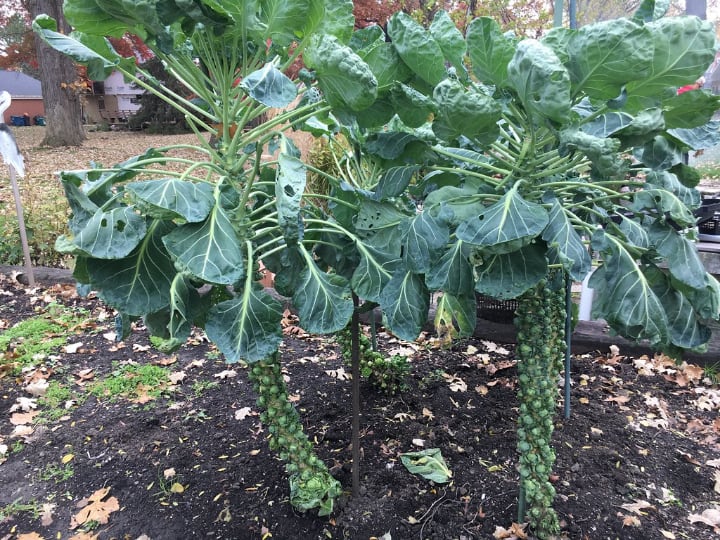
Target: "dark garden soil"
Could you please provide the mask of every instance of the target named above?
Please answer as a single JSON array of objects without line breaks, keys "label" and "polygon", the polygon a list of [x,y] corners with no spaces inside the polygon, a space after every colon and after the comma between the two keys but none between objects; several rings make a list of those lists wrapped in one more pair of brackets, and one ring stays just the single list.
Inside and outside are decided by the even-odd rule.
[{"label": "dark garden soil", "polygon": [[[141,324],[124,343],[112,342],[113,313],[94,298],[79,298],[71,285],[57,285],[29,290],[0,275],[0,335],[17,322],[43,312],[52,301],[90,310],[84,323],[68,330],[67,342],[21,375],[13,375],[1,366],[13,361],[13,345],[0,353],[0,448],[7,448],[0,456],[0,539],[50,538],[153,539],[436,539],[532,538],[513,524],[517,516],[516,371],[512,345],[493,343],[493,336],[456,342],[450,349],[433,348],[430,334],[423,343],[402,343],[380,332],[379,345],[384,352],[407,354],[412,366],[407,389],[397,396],[385,396],[363,382],[361,495],[351,499],[350,384],[334,340],[305,335],[288,319],[282,356],[291,395],[320,456],[347,491],[329,519],[296,512],[290,505],[283,465],[269,450],[244,365],[227,365],[200,332],[175,354],[163,354],[152,348]],[[720,393],[695,365],[676,366],[661,358],[631,358],[604,350],[573,358],[572,417],[563,420],[560,391],[554,440],[556,505],[566,539],[718,539],[720,504]],[[89,396],[88,388],[130,363],[164,366],[176,384],[166,384],[156,399],[151,388],[113,400]],[[439,447],[454,476],[450,484],[438,485],[410,473],[400,462],[399,453]],[[76,397],[57,420],[44,420],[42,397],[31,408],[27,386],[42,379],[60,382]]]}]

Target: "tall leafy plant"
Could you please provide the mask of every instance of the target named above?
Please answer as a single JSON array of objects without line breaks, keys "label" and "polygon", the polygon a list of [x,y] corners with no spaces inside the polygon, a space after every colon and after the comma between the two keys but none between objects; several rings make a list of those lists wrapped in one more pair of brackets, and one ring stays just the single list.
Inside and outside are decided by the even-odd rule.
[{"label": "tall leafy plant", "polygon": [[[287,397],[276,351],[281,340],[282,305],[259,285],[257,272],[260,260],[277,264],[305,328],[313,332],[331,332],[344,328],[354,310],[348,281],[317,263],[312,250],[325,231],[322,209],[303,203],[307,172],[294,145],[282,132],[286,125],[305,121],[325,108],[312,87],[294,82],[284,74],[316,35],[342,43],[349,39],[353,24],[352,3],[320,0],[144,1],[67,0],[64,12],[75,30],[70,36],[57,33],[53,19],[42,16],[34,21],[34,28],[47,43],[87,66],[90,78],[103,80],[113,69],[179,111],[197,136],[197,144],[183,148],[199,157],[183,158],[170,153],[178,146],[152,149],[110,168],[62,172],[61,177],[72,210],[71,235],[60,239],[57,248],[76,257],[75,278],[120,312],[124,332],[132,318],[141,317],[151,332],[164,338],[163,347],[170,350],[184,343],[193,325],[202,326],[230,362],[247,361],[271,435],[270,443],[288,463],[292,503],[301,510],[318,507],[322,515],[330,512],[341,488],[316,456]],[[105,38],[127,32],[140,36],[186,90],[178,92],[137,67],[133,58],[121,58]]]},{"label": "tall leafy plant", "polygon": [[[368,184],[343,183],[334,195],[358,208],[354,215],[336,211],[335,218],[362,241],[357,269],[349,276],[355,291],[382,306],[385,324],[403,338],[414,339],[425,322],[432,293],[440,291],[435,322],[440,333],[469,335],[475,327],[476,292],[500,299],[519,298],[517,325],[521,410],[518,430],[521,486],[520,519],[528,519],[540,537],[552,536],[559,526],[551,505],[555,492],[547,480],[555,457],[550,444],[556,380],[562,362],[565,308],[560,300],[565,276],[580,281],[592,271],[591,251],[597,252],[600,262],[589,283],[598,291],[594,316],[604,318],[615,332],[677,355],[688,349],[702,349],[710,337],[707,322],[720,313],[720,285],[704,268],[697,254],[694,210],[701,203],[694,173],[682,163],[682,151],[716,145],[720,139],[712,115],[720,106],[720,99],[705,90],[676,95],[676,88],[699,77],[716,56],[715,33],[710,24],[693,17],[663,17],[668,3],[647,1],[632,18],[602,22],[576,30],[556,29],[540,40],[513,38],[489,18],[474,19],[463,36],[441,11],[427,30],[401,12],[389,19],[386,33],[375,26],[356,33],[347,45],[328,38],[312,41],[306,60],[333,109],[332,115],[314,118],[311,125],[343,130],[356,146],[353,158],[377,173]],[[362,85],[374,76],[377,85]]]}]

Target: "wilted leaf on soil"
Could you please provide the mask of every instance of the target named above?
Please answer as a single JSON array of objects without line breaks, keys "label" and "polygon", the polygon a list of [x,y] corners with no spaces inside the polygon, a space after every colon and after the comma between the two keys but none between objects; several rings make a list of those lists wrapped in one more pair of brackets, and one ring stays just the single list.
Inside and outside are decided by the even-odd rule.
[{"label": "wilted leaf on soil", "polygon": [[716,470],[715,472],[714,470],[714,491],[719,494],[720,494],[720,470]]},{"label": "wilted leaf on soil", "polygon": [[[77,533],[69,538],[68,540],[97,540],[98,536],[89,532],[82,531],[78,533]],[[136,539],[140,540],[140,538]]]},{"label": "wilted leaf on soil", "polygon": [[426,479],[431,480],[437,483],[444,483],[449,481],[452,477],[452,473],[447,466],[439,448],[431,448],[422,451],[400,454],[401,461],[408,471],[414,474],[418,474]]},{"label": "wilted leaf on soil", "polygon": [[676,538],[675,534],[670,531],[665,531],[667,530],[660,529],[660,533],[662,534],[664,538],[668,538],[670,540],[675,540]]},{"label": "wilted leaf on soil", "polygon": [[163,471],[163,475],[165,479],[169,479],[175,476],[176,472],[174,468],[168,468]]},{"label": "wilted leaf on soil", "polygon": [[39,534],[35,532],[20,534],[17,536],[17,540],[44,540],[44,537]]},{"label": "wilted leaf on soil", "polygon": [[105,500],[110,490],[110,486],[98,490],[88,497],[78,502],[78,507],[82,509],[76,515],[72,517],[70,529],[74,529],[83,524],[89,521],[95,521],[101,524],[107,524],[111,513],[120,509],[118,500],[114,497],[110,497]]}]

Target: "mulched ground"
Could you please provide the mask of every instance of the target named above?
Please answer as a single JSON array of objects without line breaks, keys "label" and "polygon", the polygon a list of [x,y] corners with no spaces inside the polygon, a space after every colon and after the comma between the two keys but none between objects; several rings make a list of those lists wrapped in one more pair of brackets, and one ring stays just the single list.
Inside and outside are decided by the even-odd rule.
[{"label": "mulched ground", "polygon": [[[244,366],[226,364],[200,332],[173,356],[153,350],[141,325],[123,344],[112,342],[113,313],[94,298],[79,298],[68,284],[27,291],[10,279],[0,275],[0,333],[55,301],[88,309],[90,314],[58,351],[21,376],[0,375],[0,444],[9,448],[0,458],[0,539],[50,538],[151,539],[211,538],[222,539],[472,539],[530,537],[516,526],[517,481],[515,441],[516,371],[512,345],[494,343],[491,336],[458,342],[448,349],[431,348],[432,335],[422,343],[407,344],[380,333],[380,350],[407,355],[413,366],[406,392],[387,397],[363,382],[361,496],[351,499],[350,382],[343,374],[343,363],[332,339],[309,336],[293,326],[289,316],[283,356],[290,391],[319,454],[348,491],[330,518],[299,514],[290,507],[282,463],[269,451]],[[720,529],[708,524],[720,507],[720,392],[694,365],[678,367],[661,358],[635,358],[605,350],[573,358],[571,418],[562,419],[560,391],[554,440],[556,504],[566,539],[717,539]],[[112,401],[89,396],[80,404],[69,403],[65,416],[48,423],[13,424],[11,408],[26,392],[28,381],[44,376],[60,381],[78,395],[86,395],[88,386],[131,362],[164,366],[177,380],[153,400],[146,392],[135,398]],[[438,485],[409,473],[399,461],[399,453],[438,447],[454,474],[450,484]],[[108,522],[74,526],[80,513],[95,508]],[[0,350],[0,368],[13,354]],[[39,513],[20,510],[22,504],[33,506]]]}]

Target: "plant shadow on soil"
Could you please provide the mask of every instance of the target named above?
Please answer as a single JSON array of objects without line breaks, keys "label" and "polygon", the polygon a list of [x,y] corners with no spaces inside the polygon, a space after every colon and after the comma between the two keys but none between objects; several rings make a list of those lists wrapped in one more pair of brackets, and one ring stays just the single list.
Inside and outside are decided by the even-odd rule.
[{"label": "plant shadow on soil", "polygon": [[[350,382],[342,374],[343,364],[333,339],[307,335],[289,323],[281,354],[290,392],[319,454],[346,490],[329,519],[296,512],[290,505],[283,465],[268,449],[265,432],[258,419],[254,393],[242,365],[227,365],[199,331],[178,352],[167,356],[152,348],[141,325],[121,344],[110,341],[114,314],[95,298],[78,298],[72,286],[56,285],[29,291],[0,275],[0,333],[20,321],[45,311],[50,301],[90,310],[88,322],[69,331],[68,344],[21,375],[0,375],[0,442],[9,448],[0,458],[0,539],[49,538],[160,539],[372,539],[485,539],[510,526],[517,519],[516,376],[512,345],[493,345],[492,338],[461,340],[446,349],[404,343],[380,333],[380,350],[409,354],[412,367],[407,389],[397,396],[385,396],[363,382],[361,495],[351,499]],[[562,419],[560,392],[554,437],[556,504],[566,539],[717,538],[717,529],[689,518],[719,504],[714,485],[720,454],[717,386],[711,388],[696,369],[675,370],[664,362],[607,355],[607,351],[573,358],[572,415]],[[25,396],[27,380],[42,376],[56,381],[82,398],[69,403],[58,419],[41,421],[39,413],[24,436],[14,437],[10,408]],[[170,373],[182,373],[176,383],[113,400],[89,395],[91,384],[132,363],[161,365]],[[450,484],[437,485],[409,473],[400,462],[399,453],[421,449],[420,440],[425,448],[439,448],[454,475]],[[78,502],[107,487],[104,500],[117,499],[117,511],[106,505],[106,524],[95,518],[77,526]],[[11,357],[12,345],[0,354],[0,365]]]}]

